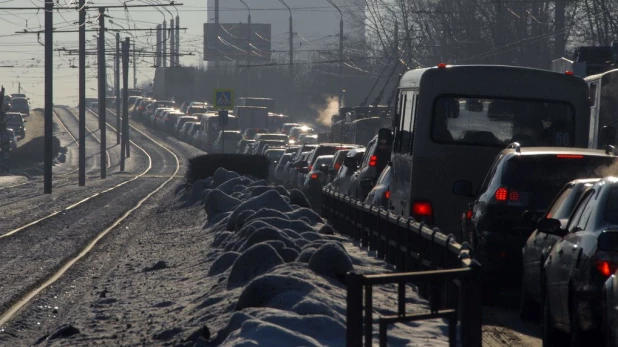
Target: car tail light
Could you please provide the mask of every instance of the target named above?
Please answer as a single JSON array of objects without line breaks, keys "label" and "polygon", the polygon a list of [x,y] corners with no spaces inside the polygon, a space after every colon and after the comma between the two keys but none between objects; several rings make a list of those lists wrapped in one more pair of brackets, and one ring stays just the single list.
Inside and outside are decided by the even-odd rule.
[{"label": "car tail light", "polygon": [[603,260],[596,260],[596,267],[597,269],[603,276],[608,277],[614,273],[618,267],[617,264],[611,263],[607,261]]},{"label": "car tail light", "polygon": [[411,211],[412,215],[415,219],[429,223],[433,223],[433,211],[431,202],[421,201],[417,201],[412,204]]},{"label": "car tail light", "polygon": [[495,195],[494,195],[496,200],[501,201],[506,201],[508,196],[508,189],[504,188],[505,187],[501,187],[496,190]]},{"label": "car tail light", "polygon": [[376,166],[377,162],[377,155],[376,157],[375,155],[370,157],[369,166],[373,167]]},{"label": "car tail light", "polygon": [[386,191],[385,191],[384,195],[385,199],[390,199],[390,191],[388,190]]},{"label": "car tail light", "polygon": [[566,159],[583,159],[584,156],[583,155],[579,155],[563,154],[557,154],[556,156],[557,158]]},{"label": "car tail light", "polygon": [[519,201],[520,197],[520,196],[519,192],[513,189],[509,189],[505,187],[499,187],[496,191],[494,195],[494,196],[497,201]]},{"label": "car tail light", "polygon": [[335,163],[334,168],[336,169],[334,170],[339,170],[341,166],[341,163]]},{"label": "car tail light", "polygon": [[312,179],[317,179],[318,178],[318,174],[317,173],[313,173],[310,177]]},{"label": "car tail light", "polygon": [[465,216],[467,220],[471,220],[473,215],[473,211],[469,209],[468,211],[467,209]]}]

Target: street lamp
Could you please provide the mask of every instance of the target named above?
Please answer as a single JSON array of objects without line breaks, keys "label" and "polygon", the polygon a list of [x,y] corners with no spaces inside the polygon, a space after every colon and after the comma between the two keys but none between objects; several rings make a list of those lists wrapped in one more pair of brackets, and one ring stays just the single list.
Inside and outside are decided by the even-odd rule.
[{"label": "street lamp", "polygon": [[342,102],[343,74],[343,54],[344,50],[343,41],[343,16],[342,12],[338,6],[331,0],[327,0],[332,6],[336,8],[340,15],[340,27],[339,40],[340,38],[339,47],[339,88],[338,95],[339,107],[343,107]]},{"label": "street lamp", "polygon": [[292,12],[290,8],[284,1],[285,0],[278,0],[288,9],[289,13],[289,60],[290,74],[293,81],[293,29],[292,16]]},{"label": "street lamp", "polygon": [[244,0],[238,0],[247,8],[248,12],[248,30],[247,49],[247,53],[246,51],[247,56],[248,76],[248,81],[247,86],[249,97],[251,94],[251,62],[252,48],[251,46],[252,32],[251,11],[249,6],[248,6]]}]

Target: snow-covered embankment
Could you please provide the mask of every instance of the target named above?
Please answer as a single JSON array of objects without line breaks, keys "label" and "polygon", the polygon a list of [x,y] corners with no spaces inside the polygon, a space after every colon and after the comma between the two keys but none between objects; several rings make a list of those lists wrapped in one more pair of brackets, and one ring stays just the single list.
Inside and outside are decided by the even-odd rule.
[{"label": "snow-covered embankment", "polygon": [[[254,180],[220,168],[208,179],[195,182],[189,190],[179,192],[181,199],[190,204],[200,201],[204,204],[208,219],[203,228],[212,241],[206,260],[209,264],[207,294],[207,299],[194,309],[204,312],[202,316],[208,332],[199,332],[191,339],[199,345],[251,346],[345,346],[345,331],[346,289],[343,276],[351,269],[361,273],[382,273],[386,271],[384,263],[370,256],[348,239],[334,234],[333,230],[322,218],[309,208],[309,204],[303,194],[296,190],[289,192],[284,188],[268,186],[264,180]],[[447,344],[446,334],[447,326],[441,319],[393,326],[389,331],[389,345],[437,346]],[[392,313],[396,306],[397,291],[393,285],[374,288],[374,310],[379,313]],[[407,294],[409,311],[427,311],[426,302],[410,289]]]}]

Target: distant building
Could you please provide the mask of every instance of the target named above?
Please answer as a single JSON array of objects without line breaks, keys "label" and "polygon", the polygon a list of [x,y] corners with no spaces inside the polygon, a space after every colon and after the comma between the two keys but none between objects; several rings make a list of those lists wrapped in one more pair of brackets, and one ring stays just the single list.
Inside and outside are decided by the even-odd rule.
[{"label": "distant building", "polygon": [[[312,62],[322,60],[331,52],[334,56],[338,51],[340,14],[328,1],[284,0],[292,11],[293,28],[294,60],[298,62]],[[277,62],[289,62],[289,10],[278,0],[244,0],[251,9],[252,24],[271,24],[270,40],[271,60]],[[365,0],[333,0],[343,12],[344,20],[344,38],[357,42],[364,41],[365,33]],[[247,23],[248,9],[238,0],[219,0],[219,23]],[[208,10],[206,23],[215,23],[214,0],[207,0],[207,6]],[[254,37],[256,41],[263,40],[263,37]],[[247,62],[243,59],[240,63]]]}]

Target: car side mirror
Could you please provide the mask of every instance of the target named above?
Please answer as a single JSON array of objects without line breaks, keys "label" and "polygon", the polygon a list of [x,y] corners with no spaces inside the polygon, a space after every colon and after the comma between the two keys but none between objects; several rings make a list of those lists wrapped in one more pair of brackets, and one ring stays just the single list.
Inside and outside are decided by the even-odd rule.
[{"label": "car side mirror", "polygon": [[566,230],[562,229],[562,225],[560,221],[556,219],[550,218],[543,218],[538,221],[537,226],[538,231],[543,233],[562,237],[567,234]]},{"label": "car side mirror", "polygon": [[472,183],[469,181],[462,181],[464,180],[455,182],[452,189],[452,193],[455,195],[467,197],[474,197],[472,186]]}]

